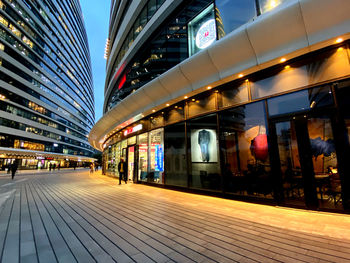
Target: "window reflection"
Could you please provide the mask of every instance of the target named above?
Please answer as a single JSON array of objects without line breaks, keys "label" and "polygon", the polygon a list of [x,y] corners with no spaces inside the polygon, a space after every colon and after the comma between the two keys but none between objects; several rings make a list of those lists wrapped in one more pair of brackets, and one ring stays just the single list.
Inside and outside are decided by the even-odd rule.
[{"label": "window reflection", "polygon": [[273,198],[272,191],[272,183],[270,171],[270,165],[268,153],[268,145],[267,138],[265,109],[263,101],[228,110],[220,114],[221,144],[224,160],[224,168],[223,172],[225,191],[231,193],[243,195],[248,195],[265,198]]}]

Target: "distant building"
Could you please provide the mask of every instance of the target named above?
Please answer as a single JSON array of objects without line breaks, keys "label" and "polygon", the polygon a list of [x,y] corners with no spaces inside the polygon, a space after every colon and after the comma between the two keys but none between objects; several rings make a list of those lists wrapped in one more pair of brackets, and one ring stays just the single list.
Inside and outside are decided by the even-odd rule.
[{"label": "distant building", "polygon": [[51,162],[62,167],[91,161],[94,150],[90,145],[87,138],[90,130],[94,124],[94,104],[91,65],[87,39],[79,1],[13,0],[0,0],[0,168],[3,169],[18,158],[20,168],[47,168]]},{"label": "distant building", "polygon": [[107,73],[105,89],[104,115],[91,130],[89,140],[92,145],[103,152],[104,172],[111,176],[118,176],[117,165],[122,156],[127,160],[129,181],[202,192],[233,198],[286,206],[335,211],[350,210],[350,166],[347,162],[350,158],[350,67],[349,52],[350,24],[350,0],[240,0],[230,1],[220,0],[164,1],[149,0],[145,1],[112,1],[111,16],[106,54],[107,60]]}]

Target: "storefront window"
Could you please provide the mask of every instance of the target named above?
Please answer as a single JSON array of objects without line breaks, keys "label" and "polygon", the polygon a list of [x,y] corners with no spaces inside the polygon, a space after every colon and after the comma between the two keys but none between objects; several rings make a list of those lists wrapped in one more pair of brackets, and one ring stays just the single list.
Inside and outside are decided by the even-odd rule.
[{"label": "storefront window", "polygon": [[248,82],[244,81],[246,82],[243,83],[239,86],[235,86],[231,84],[230,87],[228,87],[220,91],[220,94],[219,107],[222,108],[230,106],[237,104],[243,103],[248,101]]},{"label": "storefront window", "polygon": [[149,142],[150,148],[149,146],[150,155],[149,153],[150,159],[150,172],[148,175],[148,182],[157,183],[163,184],[164,164],[164,129],[156,129],[158,130],[154,130],[149,133]]},{"label": "storefront window", "polygon": [[170,124],[179,121],[184,120],[184,103],[179,103],[179,104],[172,106],[172,108],[165,112],[164,116],[164,120],[165,124]]},{"label": "storefront window", "polygon": [[160,127],[164,125],[164,112],[161,113],[150,117],[149,120],[151,128],[152,129]]},{"label": "storefront window", "polygon": [[170,185],[181,186],[185,187],[188,185],[187,168],[186,150],[185,143],[185,126],[183,122],[178,124],[172,125],[165,128],[165,134],[164,132],[165,140],[165,165],[166,175],[165,184]]},{"label": "storefront window", "polygon": [[348,75],[350,71],[350,65],[347,54],[348,49],[344,47],[325,51],[321,53],[317,53],[302,60],[290,64],[286,64],[282,67],[275,68],[260,75],[259,79],[254,80],[249,83],[251,87],[252,99],[257,99],[281,93],[326,81],[330,79],[340,78]]},{"label": "storefront window", "polygon": [[208,116],[195,119],[189,121],[188,137],[189,143],[189,157],[191,160],[191,186],[194,188],[200,188],[213,190],[217,190],[221,189],[221,180],[219,168],[219,156],[217,144],[217,131],[216,133],[217,122],[216,113]]},{"label": "storefront window", "polygon": [[270,175],[270,164],[269,164],[266,117],[265,111],[264,102],[257,102],[225,111],[220,113],[221,149],[223,160],[223,165],[224,187],[226,192],[242,195],[249,195],[264,198],[273,198],[272,191],[272,183]]},{"label": "storefront window", "polygon": [[216,95],[218,95],[214,92],[210,92],[212,93],[207,93],[189,100],[188,105],[188,116],[191,117],[208,112],[212,111],[216,109]]},{"label": "storefront window", "polygon": [[145,133],[138,136],[138,148],[139,154],[138,152],[139,157],[138,164],[138,180],[141,181],[147,181],[148,167],[148,133]]},{"label": "storefront window", "polygon": [[136,143],[136,136],[134,136],[127,139],[128,146],[129,145],[135,145]]},{"label": "storefront window", "polygon": [[188,24],[188,34],[189,56],[193,55],[201,50],[206,48],[215,42],[217,38],[216,31],[216,25],[214,11],[214,5],[212,4],[192,20]]},{"label": "storefront window", "polygon": [[120,161],[121,153],[120,143],[118,143],[114,145],[114,153],[115,151],[114,157],[115,155],[114,159],[113,164],[114,162],[114,174],[115,176],[119,176],[118,169],[118,165]]},{"label": "storefront window", "polygon": [[216,18],[218,30],[218,34],[219,38],[223,37],[227,34],[231,32],[240,26],[244,24],[254,17],[256,14],[255,0],[229,0],[231,1],[223,0],[216,0]]},{"label": "storefront window", "polygon": [[294,112],[292,113],[298,112],[305,111],[325,106],[332,105],[333,101],[329,85],[319,88],[312,88],[308,90],[304,90],[281,96],[276,97],[268,100],[269,115],[272,116],[289,113]]}]

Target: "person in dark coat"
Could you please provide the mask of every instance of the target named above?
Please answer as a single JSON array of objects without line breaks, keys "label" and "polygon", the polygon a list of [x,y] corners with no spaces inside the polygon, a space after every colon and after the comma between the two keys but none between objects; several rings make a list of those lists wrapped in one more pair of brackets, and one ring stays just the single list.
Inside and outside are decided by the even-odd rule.
[{"label": "person in dark coat", "polygon": [[124,179],[125,183],[127,183],[126,172],[127,169],[126,164],[123,158],[122,157],[118,165],[119,179],[119,185],[121,184],[121,180]]},{"label": "person in dark coat", "polygon": [[16,160],[11,166],[12,178],[13,181],[16,172],[18,168],[18,165]]}]

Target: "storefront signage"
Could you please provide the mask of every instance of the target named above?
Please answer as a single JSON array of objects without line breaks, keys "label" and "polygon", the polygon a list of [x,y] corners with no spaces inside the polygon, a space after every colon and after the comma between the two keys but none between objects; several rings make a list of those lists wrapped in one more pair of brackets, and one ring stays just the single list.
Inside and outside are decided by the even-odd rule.
[{"label": "storefront signage", "polygon": [[124,136],[127,136],[128,135],[136,132],[142,130],[143,127],[142,124],[139,124],[135,126],[124,131]]},{"label": "storefront signage", "polygon": [[201,26],[196,35],[196,45],[198,48],[203,49],[211,45],[216,39],[216,30],[215,19],[210,19]]}]

